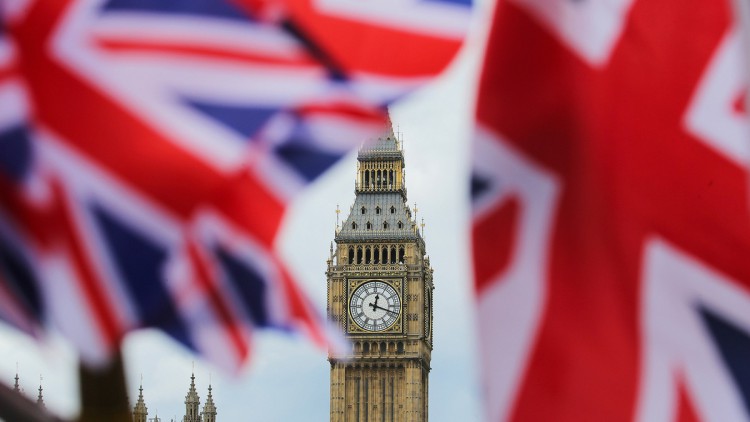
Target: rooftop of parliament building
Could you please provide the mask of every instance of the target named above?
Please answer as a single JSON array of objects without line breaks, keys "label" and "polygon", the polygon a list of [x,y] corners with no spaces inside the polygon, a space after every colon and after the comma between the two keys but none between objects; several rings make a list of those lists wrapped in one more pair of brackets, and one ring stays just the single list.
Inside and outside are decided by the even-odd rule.
[{"label": "rooftop of parliament building", "polygon": [[[153,417],[149,417],[149,413],[143,393],[143,387],[142,382],[139,388],[139,392],[137,400],[132,410],[132,417],[133,422],[216,422],[217,408],[213,399],[212,388],[211,384],[209,383],[207,396],[201,412],[200,407],[200,397],[196,389],[195,382],[195,375],[191,374],[189,387],[185,399],[185,415],[181,418],[170,418],[169,420],[159,417],[155,411]],[[45,409],[41,380],[38,390],[37,405]],[[13,388],[16,392],[23,393],[19,383],[19,376],[16,374]]]}]

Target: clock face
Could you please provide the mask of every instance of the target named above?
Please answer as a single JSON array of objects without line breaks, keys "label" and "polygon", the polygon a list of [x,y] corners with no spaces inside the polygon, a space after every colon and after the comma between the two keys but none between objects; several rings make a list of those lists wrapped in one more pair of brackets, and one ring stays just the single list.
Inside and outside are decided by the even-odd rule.
[{"label": "clock face", "polygon": [[355,323],[364,330],[371,331],[382,331],[392,326],[398,319],[400,313],[401,307],[400,299],[395,289],[389,284],[383,281],[373,280],[364,283],[358,287],[352,295],[350,301],[350,313]]}]

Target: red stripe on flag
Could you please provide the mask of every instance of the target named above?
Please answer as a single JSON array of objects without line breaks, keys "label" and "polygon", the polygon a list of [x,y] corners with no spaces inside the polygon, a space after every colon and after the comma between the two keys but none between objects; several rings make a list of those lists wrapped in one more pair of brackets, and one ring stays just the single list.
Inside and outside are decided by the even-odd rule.
[{"label": "red stripe on flag", "polygon": [[[225,181],[219,172],[169,139],[126,109],[49,57],[47,49],[51,41],[46,38],[62,13],[66,2],[58,2],[56,7],[49,7],[46,2],[37,2],[22,26],[12,28],[20,47],[20,68],[28,81],[35,108],[35,117],[76,150],[89,157],[160,202],[162,206],[187,219],[201,202]],[[174,186],[189,186],[189,189],[175,189]],[[70,106],[71,98],[75,98],[75,107]],[[85,122],[80,116],[86,116]]]},{"label": "red stripe on flag", "polygon": [[314,70],[321,67],[306,54],[298,54],[293,57],[283,57],[279,55],[267,55],[245,51],[230,50],[205,46],[201,47],[190,45],[179,44],[174,42],[153,40],[152,41],[138,40],[117,39],[100,36],[95,39],[96,44],[103,49],[113,52],[123,52],[128,53],[132,52],[143,53],[163,54],[167,53],[187,56],[186,58],[192,61],[196,60],[198,56],[237,61],[250,64],[259,64],[276,65],[281,68],[287,67],[302,71]]},{"label": "red stripe on flag", "polygon": [[259,241],[266,247],[271,247],[276,235],[283,216],[284,206],[278,197],[259,180],[257,176],[253,174],[251,170],[243,170],[226,182],[223,189],[216,192],[214,203],[224,216],[230,219],[235,226],[244,230],[251,237]]},{"label": "red stripe on flag", "polygon": [[514,229],[520,227],[519,215],[520,205],[517,198],[511,196],[502,206],[498,207],[474,222],[472,230],[473,244],[473,259],[475,275],[475,286],[477,294],[481,294],[501,272],[505,270],[511,260],[514,245],[517,239],[517,233]]},{"label": "red stripe on flag", "polygon": [[12,223],[29,236],[34,243],[34,247],[43,250],[50,247],[54,239],[54,235],[56,232],[55,226],[57,223],[54,213],[51,209],[52,204],[45,204],[46,208],[38,204],[30,204],[25,198],[23,190],[16,184],[10,181],[0,172],[0,202],[3,206],[3,210]]},{"label": "red stripe on flag", "polygon": [[85,296],[86,300],[96,317],[94,323],[100,330],[106,347],[110,349],[118,343],[124,333],[125,327],[120,326],[113,311],[115,305],[110,303],[104,291],[104,287],[93,269],[90,261],[91,257],[85,252],[85,248],[81,245],[81,241],[84,237],[76,229],[76,225],[71,202],[67,201],[62,187],[56,182],[53,186],[53,194],[56,202],[59,206],[59,212],[57,216],[59,232],[66,251],[75,267],[76,274],[75,278]]},{"label": "red stripe on flag", "polygon": [[[285,6],[290,8],[289,13],[291,19],[302,31],[302,35],[324,49],[338,66],[353,74],[364,73],[371,73],[388,77],[424,77],[433,76],[442,71],[461,46],[463,40],[450,37],[423,35],[407,29],[401,30],[364,22],[355,18],[349,19],[330,16],[313,7],[313,1],[285,1]],[[257,10],[260,2],[256,0],[236,0],[250,10]],[[416,50],[421,54],[413,54]]]},{"label": "red stripe on flag", "polygon": [[223,300],[216,284],[211,281],[215,279],[208,268],[210,264],[200,251],[198,246],[191,241],[188,246],[188,252],[195,271],[195,280],[202,289],[219,319],[221,326],[226,329],[237,356],[237,361],[241,362],[245,360],[249,354],[248,336],[243,335],[244,324],[233,317],[229,307],[231,306]]},{"label": "red stripe on flag", "polygon": [[289,275],[281,265],[277,265],[281,273],[280,280],[282,284],[285,298],[293,321],[307,328],[310,338],[316,343],[321,346],[328,345],[327,337],[323,331],[318,318],[310,308],[310,305],[306,298],[294,283]]},{"label": "red stripe on flag", "polygon": [[15,67],[3,67],[5,68],[0,68],[0,84],[2,84],[19,76]]},{"label": "red stripe on flag", "polygon": [[680,377],[680,384],[678,388],[678,398],[675,422],[700,422],[704,419],[699,417],[690,399],[690,397],[686,390],[685,384],[682,381],[682,377]]},{"label": "red stripe on flag", "polygon": [[744,115],[747,113],[747,102],[748,98],[746,89],[743,89],[741,93],[738,94],[733,104],[733,109],[737,114]]}]

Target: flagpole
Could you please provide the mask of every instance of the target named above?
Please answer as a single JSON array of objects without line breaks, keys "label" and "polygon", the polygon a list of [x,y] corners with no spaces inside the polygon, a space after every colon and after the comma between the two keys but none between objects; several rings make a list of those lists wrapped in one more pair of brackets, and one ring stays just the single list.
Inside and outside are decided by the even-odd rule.
[{"label": "flagpole", "polygon": [[107,366],[92,368],[81,363],[79,367],[81,398],[82,407],[79,422],[96,422],[100,421],[117,422],[131,422],[132,418],[127,397],[126,381],[121,353],[119,351]]}]

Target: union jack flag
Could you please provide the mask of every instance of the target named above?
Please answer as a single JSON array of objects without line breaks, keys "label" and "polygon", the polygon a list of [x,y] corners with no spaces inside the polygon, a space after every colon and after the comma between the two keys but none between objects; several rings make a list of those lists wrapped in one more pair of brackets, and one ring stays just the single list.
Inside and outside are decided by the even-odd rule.
[{"label": "union jack flag", "polygon": [[487,421],[750,421],[750,206],[749,191],[750,135],[746,108],[746,47],[730,1],[690,0],[503,0],[497,8],[479,92],[472,186],[474,261]]},{"label": "union jack flag", "polygon": [[[469,18],[469,4],[462,1],[397,1],[371,10],[351,0],[249,2],[208,0],[3,0],[0,27],[0,316],[33,334],[49,319],[75,342],[86,362],[106,361],[128,331],[141,327],[156,327],[218,364],[235,368],[249,357],[252,330],[265,327],[302,330],[321,343],[329,339],[317,313],[290,277],[273,246],[285,209],[296,193],[356,145],[382,128],[385,106],[438,73],[458,49]],[[410,7],[410,18],[399,14]]]}]

